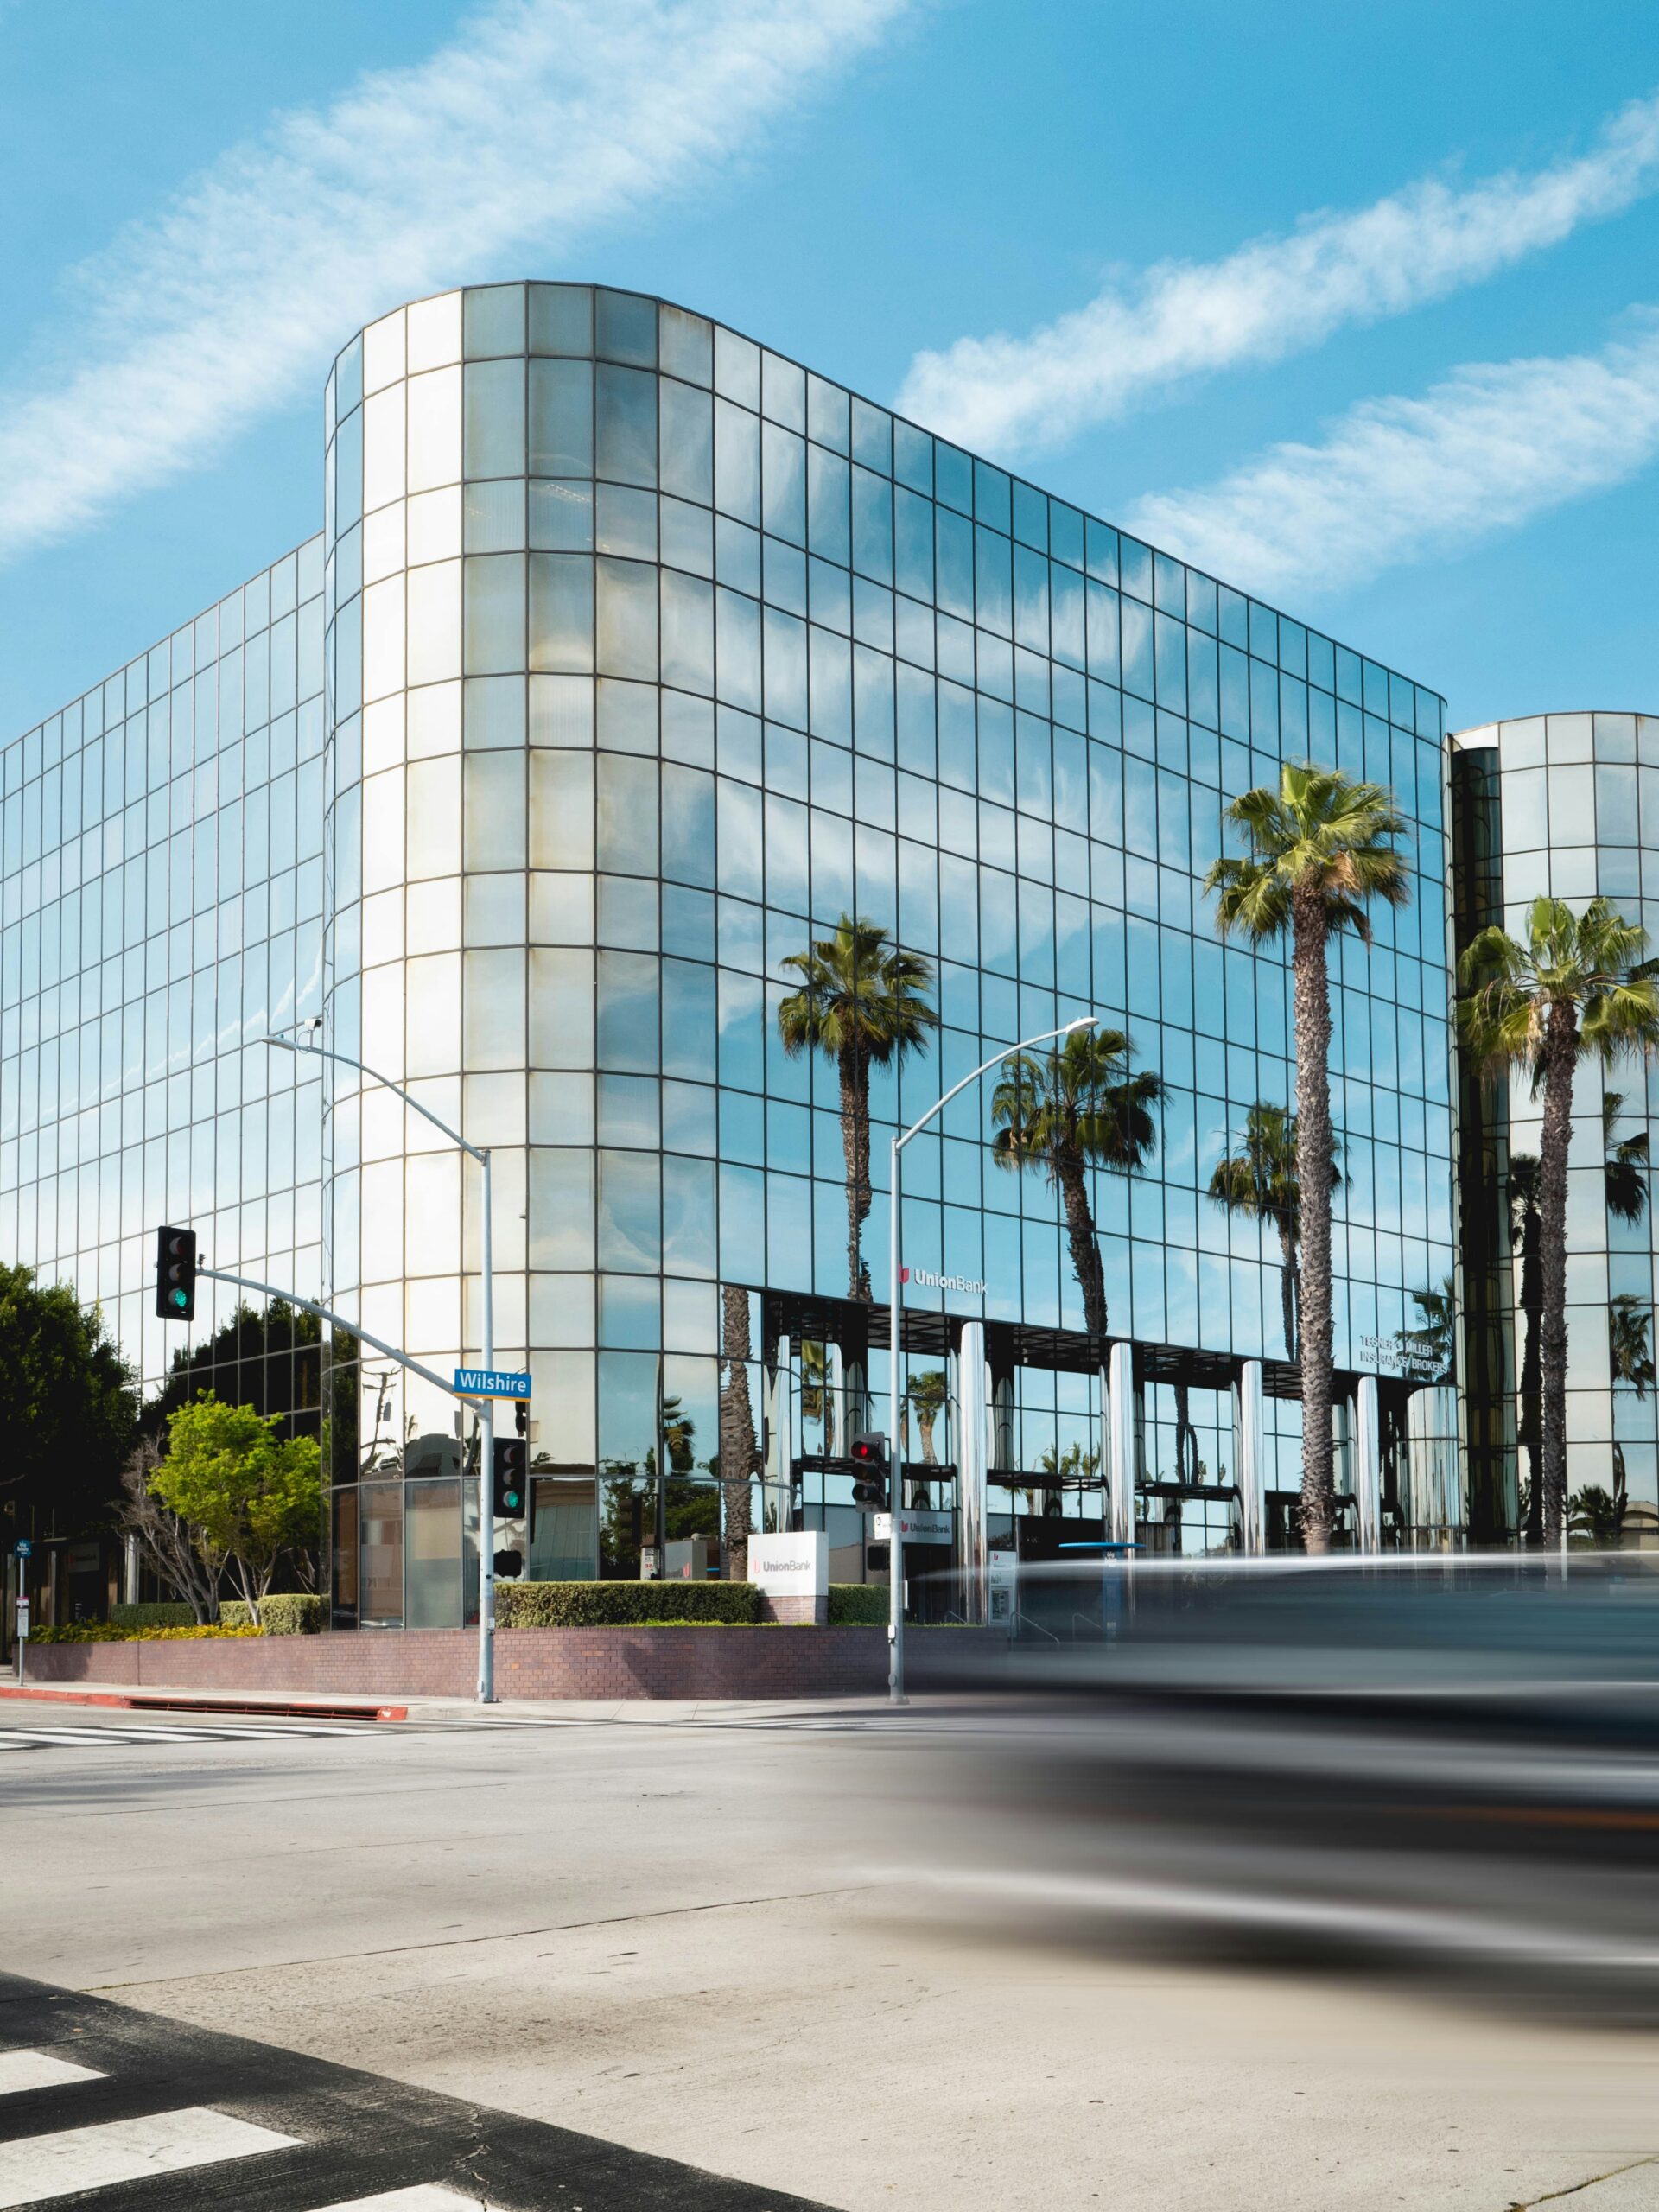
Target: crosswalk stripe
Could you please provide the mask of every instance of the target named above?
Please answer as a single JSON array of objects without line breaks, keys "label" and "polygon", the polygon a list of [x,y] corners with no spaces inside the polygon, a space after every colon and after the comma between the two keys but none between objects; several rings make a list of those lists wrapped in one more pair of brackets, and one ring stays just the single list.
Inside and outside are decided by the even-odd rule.
[{"label": "crosswalk stripe", "polygon": [[63,2060],[46,2052],[30,2050],[15,2050],[0,2052],[0,2095],[17,2094],[78,2081],[105,2078],[99,2070]]},{"label": "crosswalk stripe", "polygon": [[316,2212],[455,2212],[458,2207],[488,2208],[489,2200],[462,2195],[442,2184],[424,2183],[318,2208]]},{"label": "crosswalk stripe", "polygon": [[109,2187],[156,2175],[295,2146],[296,2139],[201,2106],[63,2131],[0,2145],[0,2207],[13,2208],[46,2202],[77,2191]]}]

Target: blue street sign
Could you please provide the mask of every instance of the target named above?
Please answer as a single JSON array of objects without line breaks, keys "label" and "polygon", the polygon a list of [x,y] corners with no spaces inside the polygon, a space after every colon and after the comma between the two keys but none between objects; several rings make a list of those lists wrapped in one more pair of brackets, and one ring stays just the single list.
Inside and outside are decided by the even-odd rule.
[{"label": "blue street sign", "polygon": [[459,1395],[514,1399],[528,1399],[531,1395],[531,1375],[527,1372],[514,1372],[457,1367],[454,1370],[454,1388]]},{"label": "blue street sign", "polygon": [[31,1556],[33,1548],[32,1541],[28,1539],[19,1539],[16,1541],[14,1548],[16,1556],[21,1559],[26,1559]]}]

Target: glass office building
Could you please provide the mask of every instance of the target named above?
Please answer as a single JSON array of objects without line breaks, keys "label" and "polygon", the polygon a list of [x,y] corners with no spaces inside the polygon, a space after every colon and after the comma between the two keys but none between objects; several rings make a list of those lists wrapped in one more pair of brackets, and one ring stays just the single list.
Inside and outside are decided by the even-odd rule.
[{"label": "glass office building", "polygon": [[[480,1187],[475,1166],[372,1080],[261,1046],[268,1028],[320,1015],[317,1043],[410,1087],[493,1157],[496,1359],[531,1370],[531,1514],[495,1536],[537,1578],[633,1573],[653,1541],[737,1564],[752,1527],[825,1528],[838,1580],[883,1573],[844,1454],[853,1430],[902,1431],[909,1501],[939,1516],[922,1564],[949,1564],[965,1513],[1025,1558],[1102,1533],[1179,1551],[1282,1543],[1300,1458],[1293,1325],[1278,1234],[1207,1195],[1217,1168],[1293,1090],[1285,957],[1218,943],[1200,887],[1229,798],[1308,754],[1394,786],[1408,822],[1413,902],[1333,958],[1338,1469],[1355,1540],[1437,1541],[1466,1518],[1451,1376],[1453,1151],[1443,709],[1436,695],[705,318],[639,294],[536,283],[453,292],[398,309],[351,341],[327,380],[324,535],[3,753],[0,1244],[105,1300],[145,1377],[160,1378],[170,1348],[146,1313],[152,1226],[192,1220],[219,1264],[309,1294],[441,1370],[480,1351]],[[461,1619],[477,1535],[474,1440],[451,1400],[335,1334],[323,1355],[334,1614],[339,1624]],[[904,1408],[887,1404],[887,1141],[979,1061],[1084,1014],[1130,1033],[1135,1066],[1162,1079],[1154,1147],[1139,1173],[1091,1177],[1109,1306],[1108,1343],[1090,1341],[1054,1191],[994,1160],[988,1077],[906,1154]],[[839,1074],[830,1059],[784,1050],[778,1018],[802,956],[852,917],[925,963],[938,1027],[901,1067],[871,1071],[873,1192],[861,1239],[873,1296],[851,1266]]]},{"label": "glass office building", "polygon": [[[1630,712],[1579,711],[1509,720],[1459,733],[1451,741],[1460,938],[1491,922],[1524,938],[1526,909],[1541,894],[1574,903],[1603,894],[1659,938],[1659,718]],[[1653,1383],[1654,1239],[1648,1179],[1659,1098],[1659,1073],[1632,1058],[1605,1070],[1588,1061],[1576,1073],[1567,1211],[1568,1350],[1567,1438],[1568,1493],[1595,1486],[1624,1505],[1624,1541],[1659,1542],[1659,1402]],[[1499,1541],[1524,1523],[1522,1485],[1535,1480],[1539,1432],[1537,1334],[1541,1315],[1536,1178],[1542,1103],[1519,1076],[1500,1094],[1465,1084],[1465,1228],[1468,1284],[1471,1525],[1478,1540]]]}]

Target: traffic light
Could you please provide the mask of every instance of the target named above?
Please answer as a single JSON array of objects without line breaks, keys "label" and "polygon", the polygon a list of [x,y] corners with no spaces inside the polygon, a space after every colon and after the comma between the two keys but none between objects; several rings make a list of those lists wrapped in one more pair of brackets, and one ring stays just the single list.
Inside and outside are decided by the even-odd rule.
[{"label": "traffic light", "polygon": [[853,1435],[849,1446],[849,1455],[855,1464],[858,1478],[853,1485],[853,1503],[862,1507],[885,1510],[887,1505],[888,1459],[887,1437],[881,1433],[868,1433]]},{"label": "traffic light", "polygon": [[164,1226],[158,1230],[156,1269],[156,1313],[162,1319],[187,1321],[194,1319],[197,1266],[197,1236],[192,1230]]},{"label": "traffic light", "polygon": [[530,1403],[527,1399],[515,1400],[515,1423],[517,1434],[521,1437],[527,1437],[529,1428]]},{"label": "traffic light", "polygon": [[516,1437],[494,1439],[493,1448],[493,1512],[496,1519],[518,1519],[525,1514],[526,1444]]}]

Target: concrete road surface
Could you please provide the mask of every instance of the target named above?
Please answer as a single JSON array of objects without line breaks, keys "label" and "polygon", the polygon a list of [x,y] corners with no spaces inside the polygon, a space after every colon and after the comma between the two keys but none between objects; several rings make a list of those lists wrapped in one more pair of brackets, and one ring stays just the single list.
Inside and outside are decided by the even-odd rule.
[{"label": "concrete road surface", "polygon": [[[130,2025],[132,2048],[165,2044],[175,2024],[245,2038],[385,2080],[378,2104],[401,2126],[396,2083],[683,2165],[851,2212],[898,2205],[944,2212],[1048,2212],[1096,2204],[1141,2212],[1375,2212],[1384,2206],[1501,2212],[1565,2196],[1574,2212],[1659,2208],[1659,2039],[1466,2009],[1364,1980],[1269,1978],[969,1930],[899,1873],[926,1866],[941,1812],[914,1809],[938,1716],[630,1713],[624,1719],[503,1717],[481,1726],[431,1708],[402,1726],[232,1735],[226,1723],[13,1708],[0,1715],[0,1866],[4,1866],[3,1967],[46,1989],[91,1993],[158,2018]],[[7,2052],[26,2092],[68,2118],[27,2123],[39,2158],[76,2131],[73,2085],[57,2084],[41,1989],[0,2006],[0,2136],[5,2133]],[[305,2120],[219,2100],[220,2123],[311,2141]],[[613,2179],[609,2202],[675,2201]],[[458,2202],[543,2201],[474,2192]]]}]

